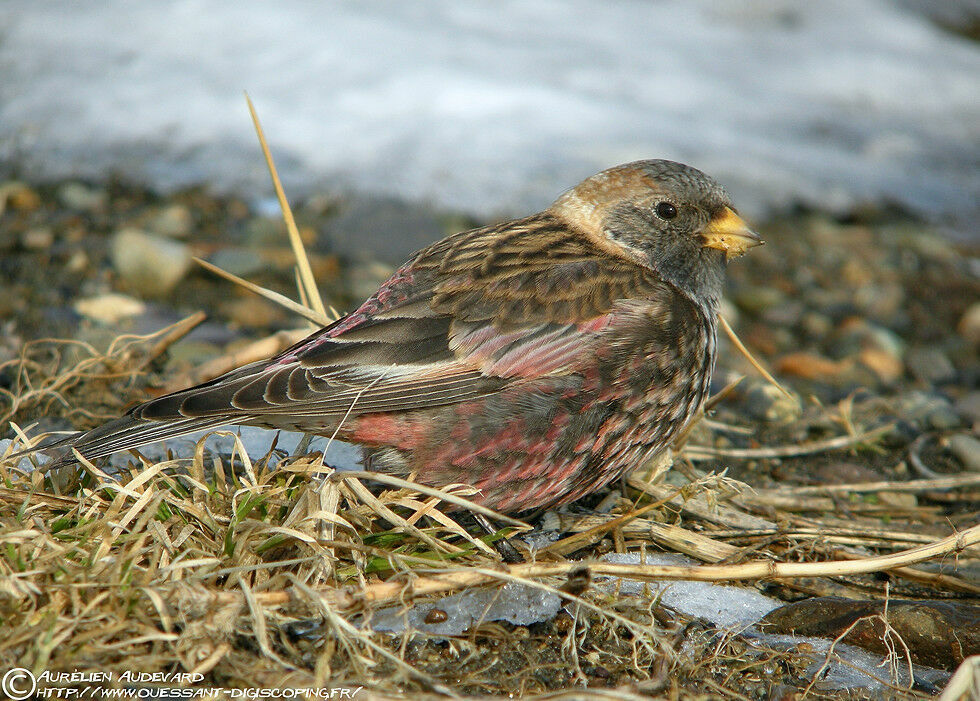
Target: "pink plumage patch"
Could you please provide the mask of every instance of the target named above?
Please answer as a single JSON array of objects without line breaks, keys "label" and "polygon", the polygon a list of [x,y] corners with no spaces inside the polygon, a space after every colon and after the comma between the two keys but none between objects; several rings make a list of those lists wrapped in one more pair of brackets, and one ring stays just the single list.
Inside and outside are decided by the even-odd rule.
[{"label": "pink plumage patch", "polygon": [[342,427],[341,434],[347,440],[373,446],[389,446],[404,450],[414,450],[427,439],[429,428],[408,416],[386,413],[364,414],[349,421],[349,431]]}]

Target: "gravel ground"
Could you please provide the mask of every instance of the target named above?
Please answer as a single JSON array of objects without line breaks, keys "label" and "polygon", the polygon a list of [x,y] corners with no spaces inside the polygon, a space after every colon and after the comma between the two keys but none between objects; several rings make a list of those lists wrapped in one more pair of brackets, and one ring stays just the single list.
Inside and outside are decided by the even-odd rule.
[{"label": "gravel ground", "polygon": [[[898,211],[867,208],[843,219],[818,212],[796,212],[755,223],[768,245],[731,264],[724,314],[749,348],[793,394],[789,399],[760,377],[727,340],[723,340],[714,386],[718,391],[742,374],[745,378],[692,433],[690,442],[704,449],[701,456],[670,474],[677,485],[709,470],[722,470],[756,488],[906,480],[980,472],[980,246],[956,243]],[[87,428],[178,374],[270,333],[301,325],[291,315],[195,265],[195,256],[269,288],[295,297],[293,261],[279,216],[265,201],[251,203],[194,189],[162,195],[119,182],[97,184],[69,181],[30,185],[10,180],[0,187],[0,415],[11,414],[5,393],[24,390],[14,362],[32,340],[50,337],[79,340],[103,350],[120,334],[146,334],[202,309],[209,319],[153,363],[148,374],[116,384],[112,392],[67,397],[67,403],[25,404],[12,417],[22,424],[43,415],[50,426]],[[350,200],[323,194],[295,204],[295,212],[325,302],[342,311],[354,308],[412,249],[477,222],[464,216],[390,200]],[[979,504],[886,491],[876,495],[892,520],[937,538],[975,524]],[[802,455],[764,454],[764,448],[807,445],[838,436],[878,430],[875,438],[849,448]],[[412,643],[415,660],[442,659],[441,647],[431,642]],[[530,634],[546,646],[557,620]],[[763,450],[756,458],[732,459],[738,450]],[[928,589],[905,588],[903,595],[929,597]],[[797,599],[800,595],[772,587],[773,593]],[[600,496],[575,508],[594,507]],[[563,685],[557,676],[545,689]]]}]

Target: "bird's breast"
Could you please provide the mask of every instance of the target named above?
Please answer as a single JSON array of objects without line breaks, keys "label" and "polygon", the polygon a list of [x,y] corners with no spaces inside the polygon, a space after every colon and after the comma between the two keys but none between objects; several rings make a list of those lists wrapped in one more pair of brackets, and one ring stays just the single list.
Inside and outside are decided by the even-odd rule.
[{"label": "bird's breast", "polygon": [[601,351],[597,353],[595,380],[598,402],[607,404],[621,420],[633,424],[631,439],[642,443],[670,441],[696,414],[708,395],[716,354],[716,325],[714,316],[694,306],[653,304],[646,306],[629,325],[614,331],[617,337],[609,343],[600,345]]}]

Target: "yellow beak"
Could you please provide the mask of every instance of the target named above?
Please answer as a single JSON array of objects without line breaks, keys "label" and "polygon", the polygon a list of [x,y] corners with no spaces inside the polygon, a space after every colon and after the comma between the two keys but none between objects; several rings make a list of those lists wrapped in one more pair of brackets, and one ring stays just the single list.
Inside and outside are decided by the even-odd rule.
[{"label": "yellow beak", "polygon": [[726,207],[721,213],[712,218],[702,233],[703,246],[725,251],[726,259],[739,256],[745,253],[747,249],[764,243],[760,236],[748,228],[747,224],[730,208]]}]

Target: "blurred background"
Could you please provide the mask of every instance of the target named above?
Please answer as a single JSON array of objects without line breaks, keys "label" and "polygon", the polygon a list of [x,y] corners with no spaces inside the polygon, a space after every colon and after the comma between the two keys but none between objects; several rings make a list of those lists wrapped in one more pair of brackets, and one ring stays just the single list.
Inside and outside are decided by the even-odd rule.
[{"label": "blurred background", "polygon": [[[904,397],[911,390],[926,392],[922,412],[939,411],[938,427],[970,426],[972,452],[980,453],[980,22],[977,0],[830,0],[818,3],[783,0],[663,0],[389,3],[280,0],[69,3],[5,0],[0,12],[0,389],[20,381],[3,363],[20,357],[25,340],[46,336],[72,337],[103,350],[122,333],[149,333],[203,309],[209,320],[169,351],[163,376],[173,378],[245,341],[297,326],[296,316],[192,264],[192,256],[296,298],[294,261],[244,99],[248,90],[263,122],[325,301],[343,313],[357,307],[413,251],[458,230],[536,211],[583,178],[615,164],[642,158],[672,158],[702,168],[729,188],[738,207],[769,243],[729,267],[725,314],[749,345],[803,394],[831,403],[869,389]],[[723,349],[722,367],[752,375],[735,354]],[[768,394],[741,415],[771,416]]]},{"label": "blurred background", "polygon": [[[662,157],[689,162],[726,183],[743,210],[755,217],[802,203],[835,214],[872,203],[898,204],[961,237],[976,236],[980,177],[980,53],[976,39],[980,4],[974,0],[832,1],[742,0],[723,2],[668,0],[461,3],[445,0],[420,3],[286,1],[38,3],[34,0],[6,0],[0,7],[0,157],[5,173],[31,179],[69,176],[102,179],[112,173],[163,190],[197,183],[255,198],[271,191],[242,95],[247,90],[255,101],[291,197],[330,188],[398,198],[488,217],[514,215],[543,207],[565,188],[600,169],[632,159]],[[415,240],[394,245],[398,256],[426,242]]]}]

